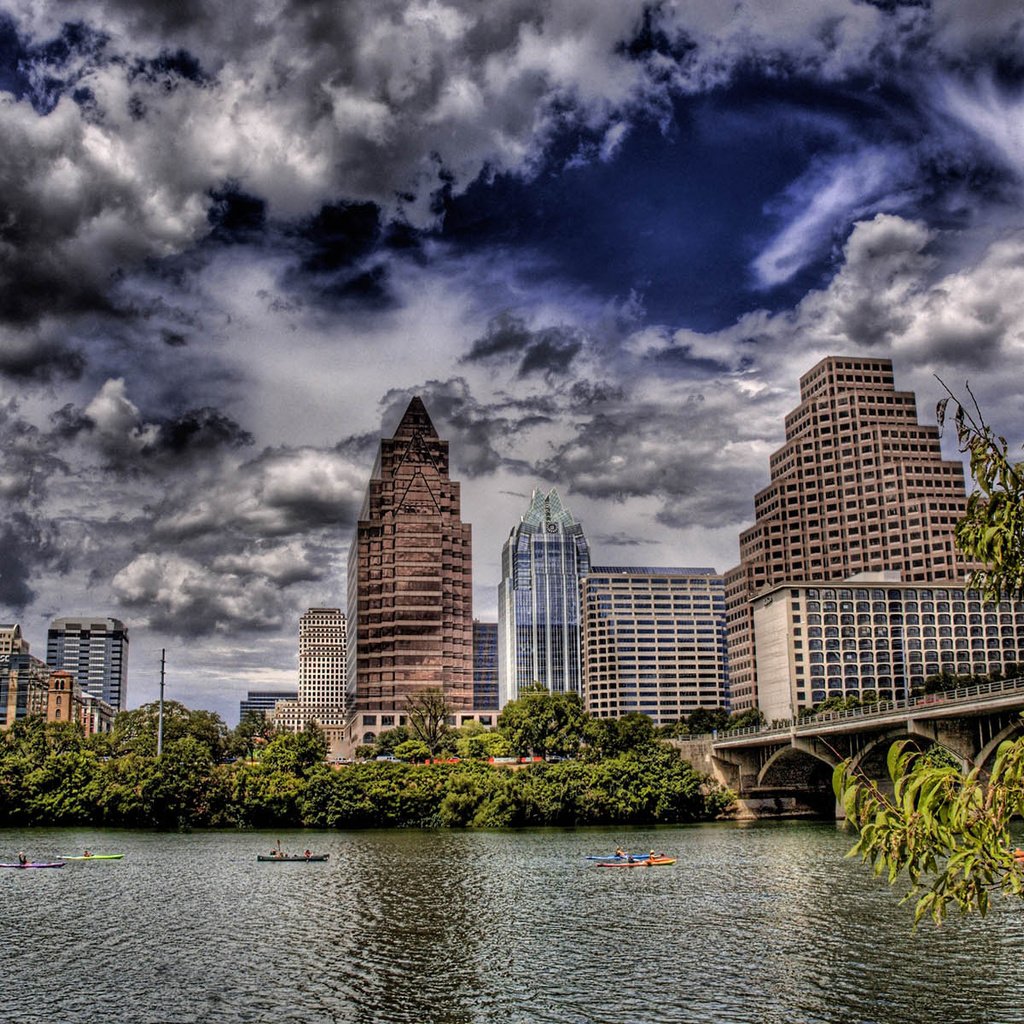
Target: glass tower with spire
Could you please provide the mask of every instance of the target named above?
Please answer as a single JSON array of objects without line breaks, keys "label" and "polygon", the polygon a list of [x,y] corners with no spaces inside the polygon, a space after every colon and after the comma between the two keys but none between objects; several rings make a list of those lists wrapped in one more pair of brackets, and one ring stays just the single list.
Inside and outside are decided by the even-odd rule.
[{"label": "glass tower with spire", "polygon": [[545,494],[535,489],[529,508],[511,532],[502,552],[502,579],[498,594],[499,706],[517,698],[522,688],[538,681],[553,692],[581,691],[580,624],[579,579],[590,570],[590,553],[582,527],[562,503],[555,488]]}]

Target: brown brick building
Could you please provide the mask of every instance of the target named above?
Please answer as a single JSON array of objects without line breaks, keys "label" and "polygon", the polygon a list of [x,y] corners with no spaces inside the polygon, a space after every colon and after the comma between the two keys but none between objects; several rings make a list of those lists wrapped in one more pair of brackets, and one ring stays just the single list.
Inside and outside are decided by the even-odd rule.
[{"label": "brown brick building", "polygon": [[362,508],[348,565],[349,677],[356,714],[355,731],[360,742],[372,742],[374,734],[397,725],[410,697],[429,689],[442,689],[453,715],[473,707],[473,642],[471,527],[461,521],[460,485],[449,477],[448,442],[440,439],[420,398],[412,399],[392,439],[382,439]]},{"label": "brown brick building", "polygon": [[953,530],[967,503],[962,463],[942,459],[937,426],[919,424],[914,393],[895,389],[891,359],[827,357],[800,378],[800,405],[785,419],[785,444],[770,457],[771,482],[755,496],[755,524],[740,534],[740,564],[725,574],[731,700],[734,710],[757,706],[757,689],[750,599],[767,587],[785,581],[843,580],[861,572],[898,571],[906,582],[962,581],[969,568],[955,548]]}]

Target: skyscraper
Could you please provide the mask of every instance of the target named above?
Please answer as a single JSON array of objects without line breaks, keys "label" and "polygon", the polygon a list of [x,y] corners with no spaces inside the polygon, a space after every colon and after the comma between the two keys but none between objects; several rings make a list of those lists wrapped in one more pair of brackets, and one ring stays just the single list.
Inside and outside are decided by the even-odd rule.
[{"label": "skyscraper", "polygon": [[647,715],[656,724],[676,722],[699,708],[712,709],[726,705],[726,649],[724,588],[723,577],[710,568],[620,567],[595,567],[581,580],[583,689],[584,710],[596,717],[617,718],[634,711]]},{"label": "skyscraper", "polygon": [[967,504],[962,464],[942,458],[937,426],[919,424],[914,393],[896,390],[890,359],[826,357],[800,378],[800,405],[785,418],[785,444],[770,457],[771,482],[755,496],[755,524],[740,534],[740,564],[725,574],[731,700],[734,710],[754,706],[758,702],[750,599],[768,586],[785,581],[842,580],[863,572],[898,571],[904,581],[960,581],[969,567],[954,548],[954,526]]},{"label": "skyscraper", "polygon": [[127,699],[128,630],[123,622],[114,618],[69,617],[54,619],[48,630],[46,660],[51,669],[68,671],[74,676],[82,690],[109,703],[116,711],[125,710]]},{"label": "skyscraper", "polygon": [[278,727],[295,732],[301,731],[309,721],[324,727],[345,725],[349,715],[347,628],[346,618],[339,608],[314,607],[307,610],[299,619],[298,670],[298,697],[277,701],[270,716]]},{"label": "skyscraper", "polygon": [[395,715],[405,711],[409,699],[431,689],[442,689],[453,714],[473,707],[471,527],[461,521],[460,485],[449,477],[448,442],[440,439],[420,398],[412,399],[392,439],[382,439],[361,512],[348,562],[349,678],[359,719],[357,726],[361,742],[371,742],[378,729],[396,724]]},{"label": "skyscraper", "polygon": [[498,711],[498,652],[497,623],[473,621],[473,650],[474,672],[473,686],[474,692],[473,703],[474,709],[481,711]]},{"label": "skyscraper", "polygon": [[582,528],[552,489],[546,495],[535,489],[529,507],[506,541],[502,553],[502,576],[498,596],[499,702],[501,706],[517,697],[522,688],[537,681],[553,692],[570,691],[581,692],[579,579],[591,569],[589,548]]}]

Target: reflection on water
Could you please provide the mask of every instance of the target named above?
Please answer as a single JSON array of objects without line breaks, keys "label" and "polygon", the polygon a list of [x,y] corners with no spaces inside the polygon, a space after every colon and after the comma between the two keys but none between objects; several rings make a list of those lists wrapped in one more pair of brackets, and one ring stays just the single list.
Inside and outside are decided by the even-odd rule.
[{"label": "reflection on water", "polygon": [[[602,830],[506,832],[226,833],[160,835],[126,832],[0,830],[0,860],[21,848],[40,859],[82,848],[126,851],[123,861],[71,863],[57,872],[0,872],[0,937],[6,950],[0,992],[6,1021],[165,1024],[251,1022],[461,1024],[500,1022],[619,1024],[694,1022],[1024,1022],[1019,904],[1001,903],[987,919],[953,918],[939,931],[928,925],[912,933],[910,910],[858,863],[843,859],[851,838],[828,824],[778,823],[755,827],[720,825],[632,832]],[[583,858],[623,843],[641,851],[654,845],[679,858],[675,867],[601,871]],[[313,849],[332,854],[327,864],[258,864],[254,858],[280,838],[289,850]]]}]

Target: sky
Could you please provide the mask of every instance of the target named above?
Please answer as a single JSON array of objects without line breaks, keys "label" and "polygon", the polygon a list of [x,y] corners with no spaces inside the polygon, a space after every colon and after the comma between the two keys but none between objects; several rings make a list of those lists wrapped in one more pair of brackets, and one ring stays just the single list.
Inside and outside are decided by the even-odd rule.
[{"label": "sky", "polygon": [[310,605],[344,606],[346,555],[380,436],[390,436],[411,396],[421,396],[449,450],[474,539],[474,614],[494,620],[501,546],[537,488],[555,487],[584,528],[595,565],[732,566],[804,372],[826,354],[892,357],[898,387],[915,391],[926,423],[947,386],[976,396],[987,419],[1020,451],[1024,304],[1024,10],[1018,0],[733,0],[346,0],[23,0],[0,3],[0,621],[18,621],[37,655],[56,615],[114,615],[130,625],[130,707],[157,698],[160,650],[167,649],[167,696],[235,720],[245,691],[296,685],[298,616]]}]

